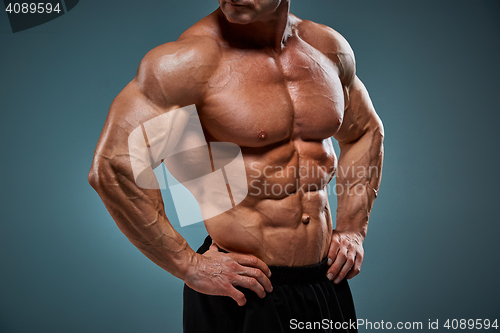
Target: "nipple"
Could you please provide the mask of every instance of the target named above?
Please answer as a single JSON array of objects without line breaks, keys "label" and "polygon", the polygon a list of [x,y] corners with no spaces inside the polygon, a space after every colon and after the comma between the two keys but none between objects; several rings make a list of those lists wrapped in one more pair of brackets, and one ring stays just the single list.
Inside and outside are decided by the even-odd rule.
[{"label": "nipple", "polygon": [[307,215],[303,215],[302,219],[302,223],[306,225],[309,224],[311,218],[309,218],[311,217]]},{"label": "nipple", "polygon": [[262,140],[265,140],[267,136],[266,132],[263,130],[261,130],[258,135],[258,138]]}]

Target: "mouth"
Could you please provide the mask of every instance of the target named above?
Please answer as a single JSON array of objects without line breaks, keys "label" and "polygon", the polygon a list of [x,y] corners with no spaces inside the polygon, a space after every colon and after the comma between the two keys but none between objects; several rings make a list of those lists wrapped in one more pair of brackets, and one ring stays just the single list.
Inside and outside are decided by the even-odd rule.
[{"label": "mouth", "polygon": [[246,7],[250,5],[246,3],[236,3],[228,1],[226,1],[227,4],[231,6],[238,7]]}]

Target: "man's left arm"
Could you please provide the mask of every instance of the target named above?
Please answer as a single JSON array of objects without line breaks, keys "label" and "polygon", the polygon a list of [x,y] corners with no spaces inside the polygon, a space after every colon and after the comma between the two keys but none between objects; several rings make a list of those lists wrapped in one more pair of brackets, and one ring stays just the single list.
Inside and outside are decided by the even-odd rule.
[{"label": "man's left arm", "polygon": [[376,113],[366,89],[362,82],[356,76],[348,89],[349,106],[345,109],[343,122],[341,127],[334,137],[338,141],[341,150],[336,178],[338,203],[336,227],[333,232],[332,239],[328,255],[330,267],[326,276],[337,284],[346,276],[349,280],[358,274],[363,260],[364,252],[362,244],[366,236],[369,216],[380,185],[383,160],[383,142],[384,132],[382,122]]}]

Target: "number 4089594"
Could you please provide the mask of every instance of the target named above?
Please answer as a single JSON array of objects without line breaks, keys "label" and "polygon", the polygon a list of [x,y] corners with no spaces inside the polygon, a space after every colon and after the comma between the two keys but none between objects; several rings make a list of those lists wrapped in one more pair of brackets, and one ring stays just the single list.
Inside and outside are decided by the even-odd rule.
[{"label": "number 4089594", "polygon": [[53,12],[60,13],[61,11],[59,2],[55,6],[51,3],[9,3],[6,8],[6,12],[10,13],[20,14],[18,13],[27,14],[29,13],[34,14],[36,13],[41,14],[45,14],[43,13],[49,14]]}]

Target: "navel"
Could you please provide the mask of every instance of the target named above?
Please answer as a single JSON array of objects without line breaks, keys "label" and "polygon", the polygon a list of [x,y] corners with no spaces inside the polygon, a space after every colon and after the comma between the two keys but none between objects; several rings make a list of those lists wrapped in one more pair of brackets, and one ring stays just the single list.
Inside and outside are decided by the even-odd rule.
[{"label": "navel", "polygon": [[310,216],[306,215],[303,215],[302,218],[302,223],[306,225],[309,224],[310,220],[311,220]]}]

